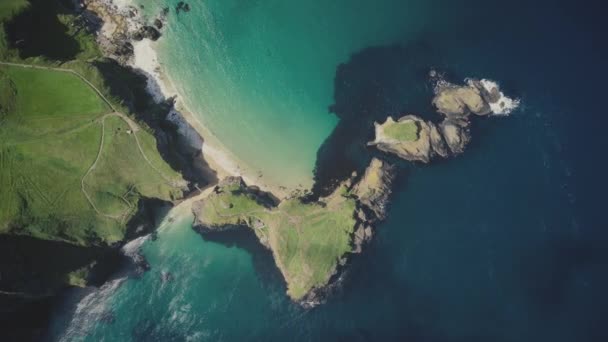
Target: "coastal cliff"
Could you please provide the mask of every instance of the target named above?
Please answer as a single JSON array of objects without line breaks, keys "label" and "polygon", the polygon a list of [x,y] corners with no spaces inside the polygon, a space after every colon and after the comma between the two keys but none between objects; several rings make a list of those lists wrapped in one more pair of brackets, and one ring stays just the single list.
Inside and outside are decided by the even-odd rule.
[{"label": "coastal cliff", "polygon": [[294,300],[306,307],[312,307],[323,302],[328,291],[342,279],[342,272],[352,256],[361,252],[363,246],[373,235],[373,225],[385,217],[390,189],[394,174],[393,167],[389,164],[378,159],[374,159],[364,174],[357,181],[356,176],[342,183],[329,196],[313,201],[307,201],[301,197],[288,198],[278,203],[273,201],[273,196],[254,187],[249,187],[238,177],[227,178],[218,184],[210,195],[193,205],[193,211],[196,217],[194,229],[200,233],[205,234],[232,229],[252,229],[261,244],[271,250],[276,264],[287,284],[287,294]]},{"label": "coastal cliff", "polygon": [[[67,2],[30,0],[17,7],[1,7],[0,15],[0,121],[13,129],[0,132],[0,193],[3,200],[0,204],[0,282],[0,321],[16,312],[28,312],[28,307],[49,306],[51,299],[67,287],[99,285],[127,261],[120,248],[129,241],[152,232],[169,209],[208,184],[216,182],[215,175],[202,158],[200,146],[192,146],[190,137],[184,137],[178,126],[165,119],[173,109],[173,99],[156,100],[149,91],[147,78],[114,53],[110,54],[96,38],[102,23],[82,7],[71,8]],[[22,124],[23,118],[36,113],[29,104],[48,108],[46,115],[63,117],[61,121],[45,121],[45,125]],[[18,147],[20,141],[32,138],[36,140]],[[45,32],[39,29],[38,23],[50,27]],[[149,34],[141,39],[154,39]],[[37,322],[31,322],[32,332]]]}]

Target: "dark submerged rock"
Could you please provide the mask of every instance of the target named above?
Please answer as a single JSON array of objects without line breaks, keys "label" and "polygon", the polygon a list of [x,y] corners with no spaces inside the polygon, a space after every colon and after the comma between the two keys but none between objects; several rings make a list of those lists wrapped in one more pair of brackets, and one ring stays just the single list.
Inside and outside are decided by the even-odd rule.
[{"label": "dark submerged rock", "polygon": [[[138,36],[143,37],[141,38],[149,39],[153,41],[155,41],[159,39],[161,35],[160,33],[155,27],[151,26],[143,26],[134,34],[139,34]],[[136,39],[135,36],[134,39]]]},{"label": "dark submerged rock", "polygon": [[189,4],[183,1],[179,1],[181,2],[178,2],[175,8],[177,13],[178,13],[179,15],[180,11],[186,12],[189,12],[191,9]]}]

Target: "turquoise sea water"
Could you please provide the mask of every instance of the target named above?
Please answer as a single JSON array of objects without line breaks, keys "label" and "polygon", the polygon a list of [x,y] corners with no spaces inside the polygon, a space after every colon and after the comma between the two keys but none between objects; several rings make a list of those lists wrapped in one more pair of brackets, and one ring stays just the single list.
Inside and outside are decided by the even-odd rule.
[{"label": "turquoise sea water", "polygon": [[[230,0],[193,3],[192,11],[172,18],[159,50],[161,62],[191,110],[237,157],[281,184],[288,186],[301,184],[310,187],[317,150],[335,126],[337,118],[329,113],[328,107],[332,103],[334,74],[338,64],[346,61],[351,53],[370,45],[386,44],[408,37],[413,37],[423,24],[420,20],[429,9],[422,0],[406,5],[397,0],[375,2],[344,0],[327,2],[305,1],[295,4],[287,1],[250,1]],[[152,11],[148,5],[147,12],[158,13],[158,4]]]},{"label": "turquoise sea water", "polygon": [[[607,341],[604,317],[608,317],[608,236],[604,216],[607,166],[603,130],[607,122],[601,100],[606,72],[602,66],[607,54],[601,38],[602,5],[548,1],[395,1],[324,2],[222,1],[191,2],[192,12],[171,16],[165,44],[181,47],[166,51],[164,63],[183,83],[184,95],[192,107],[213,108],[202,117],[233,150],[282,177],[309,176],[315,166],[319,183],[350,173],[374,153],[363,148],[373,120],[407,111],[431,116],[429,84],[425,80],[430,66],[445,71],[454,82],[471,75],[499,80],[505,91],[522,99],[522,106],[508,117],[481,119],[472,126],[474,138],[464,156],[430,165],[401,164],[387,221],[377,227],[375,240],[353,264],[343,290],[317,309],[303,310],[285,297],[285,286],[269,256],[246,233],[202,238],[191,229],[191,217],[164,224],[155,240],[142,245],[152,269],[139,277],[122,273],[102,289],[72,294],[57,308],[51,331],[52,339],[99,341],[446,341]],[[342,121],[327,114],[331,104]]]}]

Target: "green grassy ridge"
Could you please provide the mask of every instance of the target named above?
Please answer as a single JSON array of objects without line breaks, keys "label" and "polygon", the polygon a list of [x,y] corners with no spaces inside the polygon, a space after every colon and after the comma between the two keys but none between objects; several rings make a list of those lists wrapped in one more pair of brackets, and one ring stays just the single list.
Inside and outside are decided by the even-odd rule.
[{"label": "green grassy ridge", "polygon": [[349,196],[345,186],[340,187],[330,196],[320,202],[304,203],[296,198],[283,201],[277,207],[269,208],[262,204],[256,195],[246,190],[243,185],[233,184],[222,186],[200,203],[196,210],[199,223],[205,227],[220,228],[227,226],[247,226],[252,229],[261,241],[271,249],[276,262],[287,283],[289,296],[295,300],[300,300],[313,289],[325,286],[335,272],[341,259],[352,250],[352,238],[356,224],[355,216],[356,208],[356,200]]},{"label": "green grassy ridge", "polygon": [[[107,208],[125,208],[123,197],[136,209],[139,198],[144,197],[172,200],[181,197],[181,190],[166,182],[163,177],[169,177],[177,183],[183,179],[164,162],[155,149],[155,138],[146,131],[137,131],[137,136],[144,142],[141,146],[146,156],[151,156],[155,167],[162,172],[162,176],[144,160],[136,144],[134,133],[128,134],[129,128],[125,121],[116,116],[104,116],[112,111],[89,86],[76,76],[65,72],[2,66],[0,71],[16,85],[15,109],[8,114],[0,130],[0,197],[4,199],[0,204],[0,232],[33,236],[42,239],[67,241],[83,245],[96,241],[111,243],[123,240],[125,232],[125,222],[134,214],[134,210],[125,211],[121,218],[108,218],[95,212],[81,190],[81,179],[95,160],[98,152],[101,139],[101,119],[106,126],[104,145],[99,163],[91,174],[86,177],[85,184],[96,206]],[[62,87],[51,87],[52,84],[62,84]]]},{"label": "green grassy ridge", "polygon": [[[56,239],[82,244],[94,240],[109,243],[121,240],[125,232],[125,222],[136,212],[138,200],[143,197],[170,200],[181,197],[181,191],[167,185],[163,177],[183,183],[182,177],[159,155],[154,130],[147,124],[159,118],[149,119],[159,110],[145,90],[146,82],[144,77],[100,55],[94,37],[85,31],[77,16],[61,0],[8,0],[0,5],[0,27],[12,33],[10,45],[7,36],[0,36],[0,57],[3,61],[72,70],[96,87],[115,110],[127,114],[143,128],[128,139],[118,139],[115,145],[108,137],[104,148],[117,158],[102,156],[94,174],[87,176],[85,186],[92,188],[90,196],[94,204],[113,213],[102,217],[93,209],[80,189],[80,180],[94,161],[101,139],[101,117],[112,111],[93,91],[89,85],[68,72],[51,72],[43,70],[2,67],[3,71],[10,70],[13,74],[4,80],[0,77],[0,108],[16,107],[1,111],[0,144],[0,156],[11,165],[0,177],[6,185],[2,191],[9,199],[0,206],[0,232],[10,232],[35,236],[42,239]],[[122,125],[123,132],[127,130],[126,123],[116,117],[108,118],[109,126]],[[135,141],[136,134],[143,151],[152,166],[143,159]],[[27,38],[27,45],[14,44],[20,33]],[[60,194],[64,207],[50,206]],[[17,84],[18,95],[7,86],[7,81]],[[30,191],[35,187],[47,189],[48,195]],[[22,172],[25,180],[16,181],[14,175]],[[114,218],[117,211],[125,213],[119,218]],[[25,165],[31,173],[18,170]],[[60,56],[67,49],[71,54]],[[150,115],[142,118],[144,112]]]}]

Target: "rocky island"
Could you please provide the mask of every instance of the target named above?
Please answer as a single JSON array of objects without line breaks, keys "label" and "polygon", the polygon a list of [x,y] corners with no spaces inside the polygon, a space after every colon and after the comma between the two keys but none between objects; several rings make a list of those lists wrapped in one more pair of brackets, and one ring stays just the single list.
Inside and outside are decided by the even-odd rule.
[{"label": "rocky island", "polygon": [[[445,158],[463,153],[471,138],[469,126],[471,116],[482,116],[507,114],[509,110],[518,105],[518,101],[506,97],[500,90],[497,84],[488,80],[467,79],[465,85],[460,86],[449,83],[439,78],[435,87],[435,95],[432,102],[438,112],[443,116],[443,120],[438,124],[425,120],[413,115],[404,116],[395,121],[392,117],[388,117],[384,123],[375,123],[375,139],[367,144],[375,147],[384,152],[394,154],[403,159],[410,161],[430,162],[432,158],[437,157]],[[432,71],[430,77],[437,78],[436,72]]]}]

